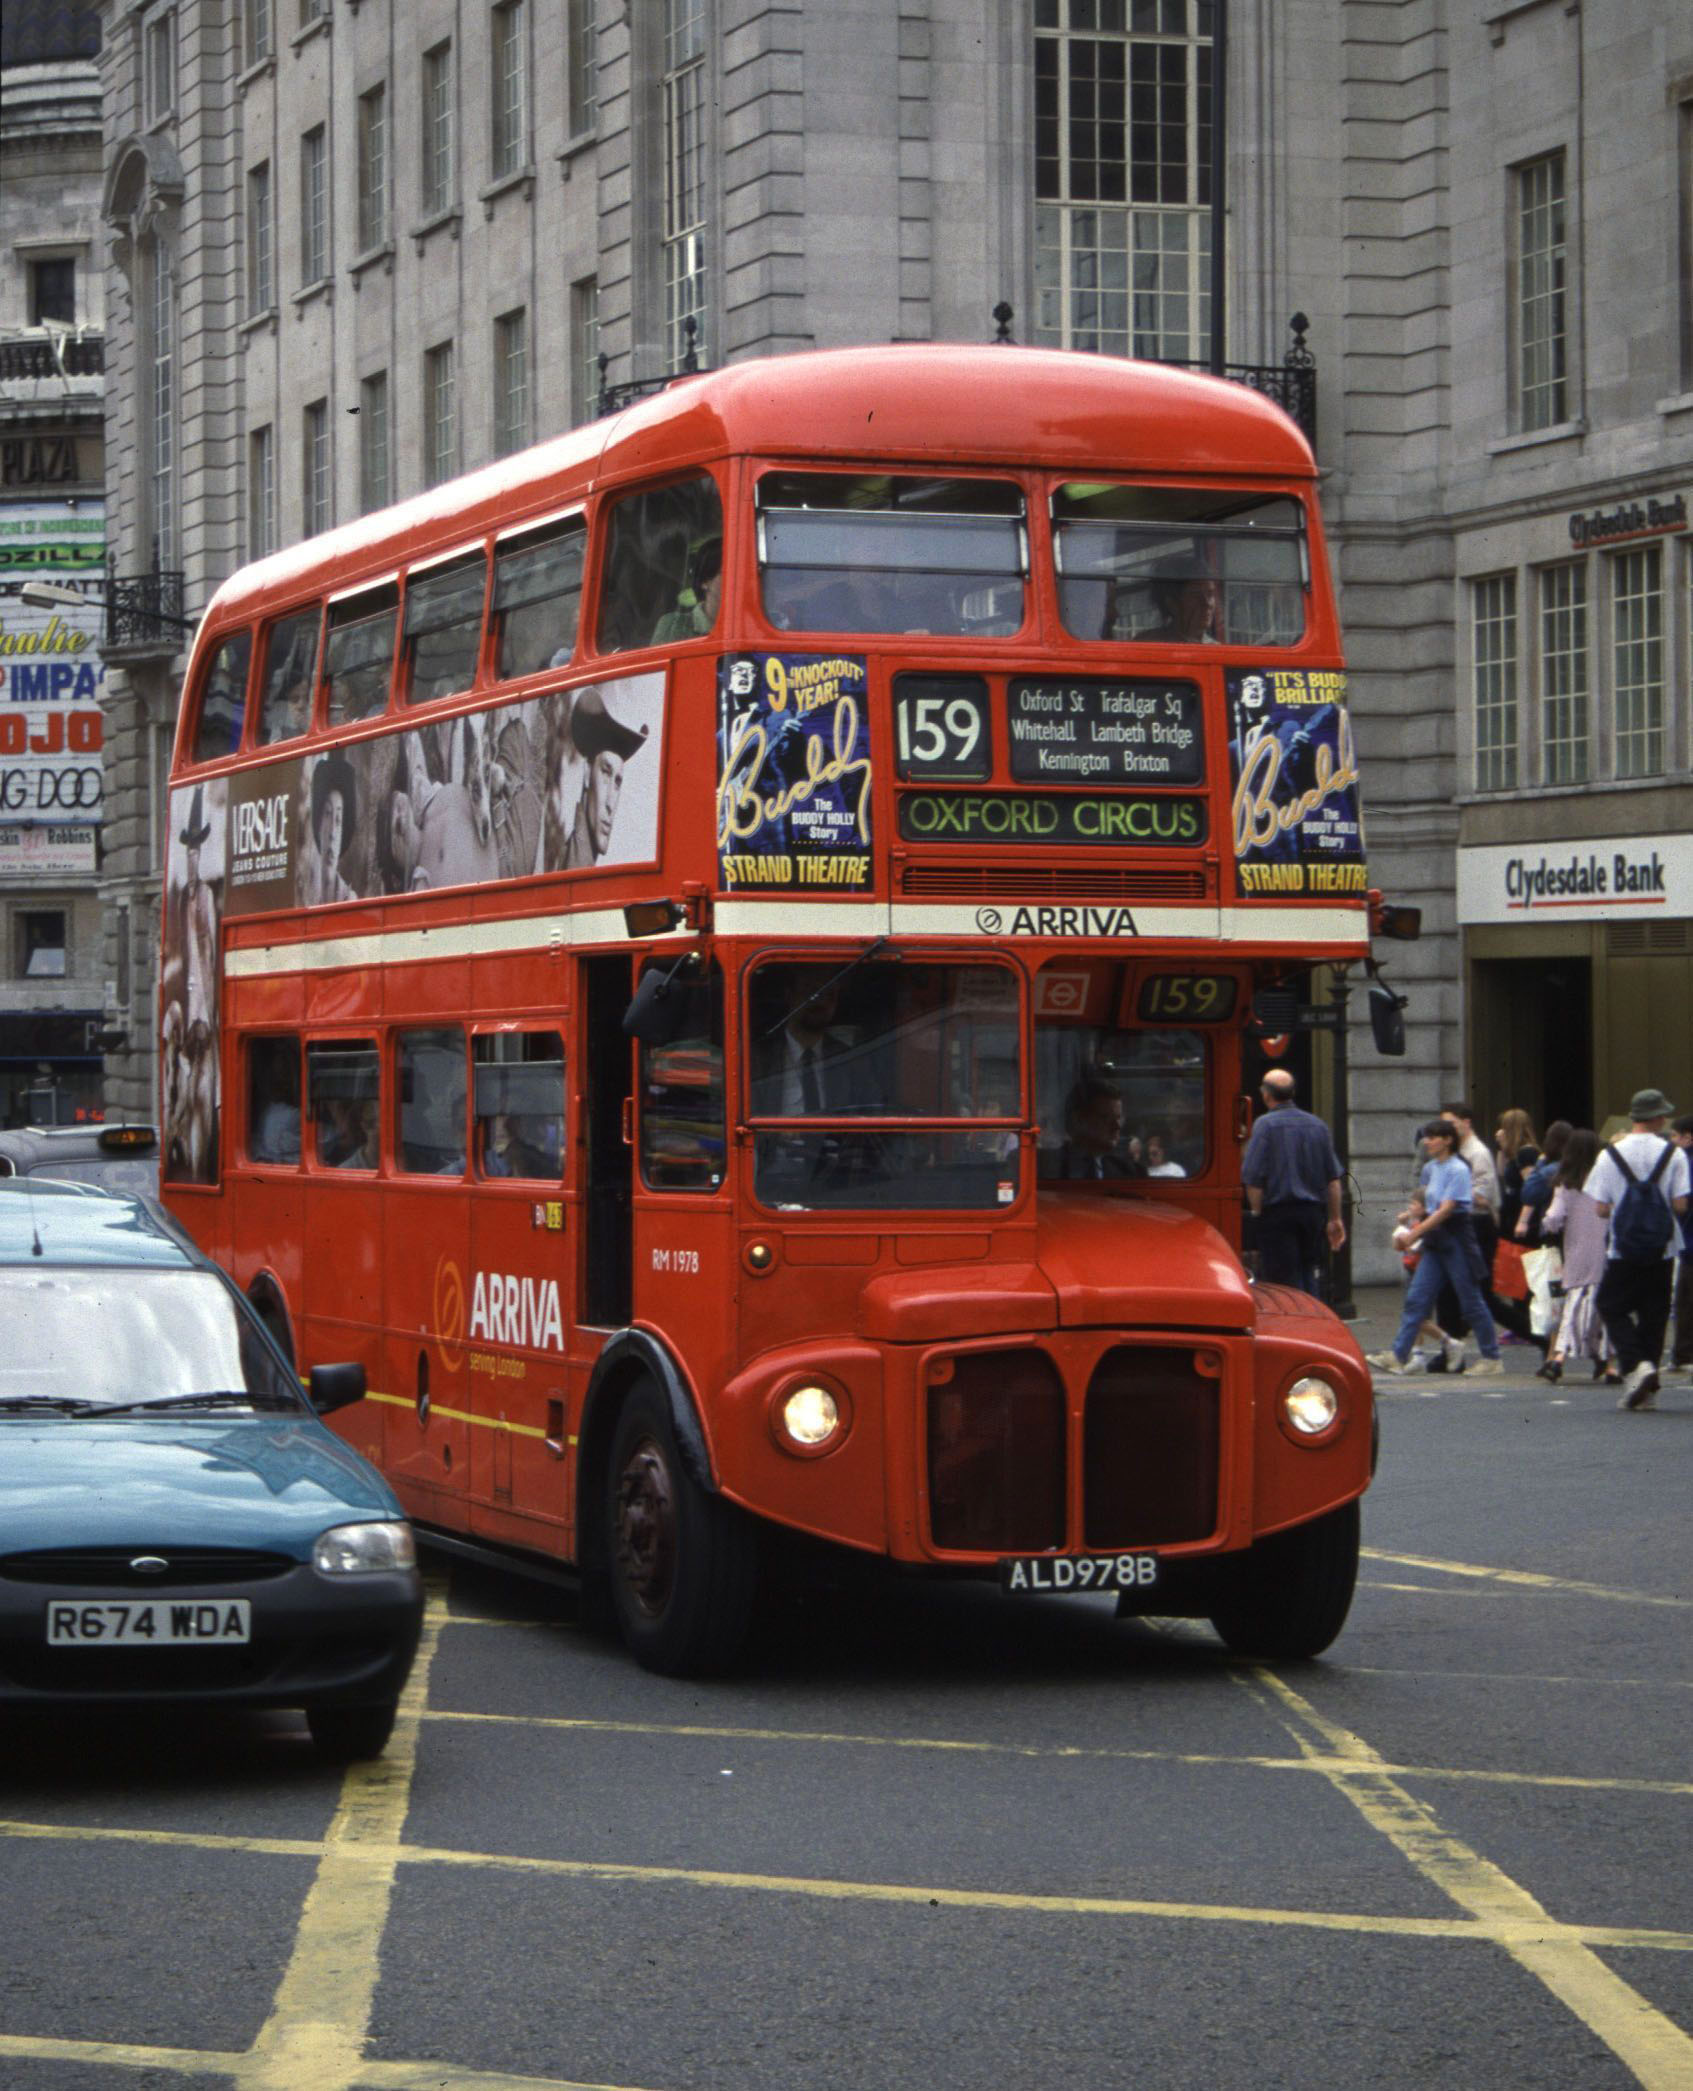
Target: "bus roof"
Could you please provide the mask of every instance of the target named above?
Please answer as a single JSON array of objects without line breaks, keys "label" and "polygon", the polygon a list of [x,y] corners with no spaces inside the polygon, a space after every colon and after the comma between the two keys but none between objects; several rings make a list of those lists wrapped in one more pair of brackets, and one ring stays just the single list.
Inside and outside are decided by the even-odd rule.
[{"label": "bus roof", "polygon": [[823,460],[908,461],[957,467],[1030,466],[1095,474],[1232,475],[1311,480],[1317,473],[1310,448],[1290,416],[1267,398],[1238,383],[1154,364],[1092,354],[997,345],[937,343],[825,350],[750,360],[680,379],[611,418],[572,431],[250,564],[221,585],[209,610],[220,624],[331,568],[343,578],[471,541],[606,484],[740,453]]}]

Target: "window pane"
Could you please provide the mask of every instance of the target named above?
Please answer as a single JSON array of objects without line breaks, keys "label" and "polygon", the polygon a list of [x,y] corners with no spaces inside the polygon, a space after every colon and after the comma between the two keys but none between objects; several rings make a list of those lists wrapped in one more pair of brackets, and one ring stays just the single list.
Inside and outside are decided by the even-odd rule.
[{"label": "window pane", "polygon": [[673,618],[690,618],[694,603],[693,572],[706,544],[722,542],[722,514],[716,485],[708,476],[625,497],[613,506],[599,629],[601,647],[610,653],[660,642]]},{"label": "window pane", "polygon": [[379,713],[387,707],[398,613],[398,585],[391,585],[330,605],[324,677],[328,693],[327,723],[333,725]]},{"label": "window pane", "polygon": [[534,537],[506,542],[496,552],[493,604],[498,630],[497,674],[504,680],[568,662],[574,647],[579,614],[586,544],[586,529],[581,519],[573,519]]},{"label": "window pane", "polygon": [[1473,597],[1476,761],[1476,788],[1485,791],[1515,788],[1518,752],[1516,590],[1515,576],[1501,576],[1476,583]]},{"label": "window pane", "polygon": [[479,1174],[489,1178],[511,1177],[557,1182],[562,1176],[565,1095],[563,1041],[556,1031],[479,1035],[473,1039],[475,1143]]},{"label": "window pane", "polygon": [[[661,1045],[642,1044],[640,1068],[640,1150],[643,1182],[655,1189],[709,1191],[717,1189],[724,1179],[727,1138],[724,1081],[722,979],[715,964],[704,977],[671,980],[669,992],[679,998],[675,1033]],[[649,964],[668,973],[676,961],[668,957]]]},{"label": "window pane", "polygon": [[380,1057],[372,1040],[339,1040],[310,1043],[307,1047],[307,1076],[309,1107],[313,1126],[313,1157],[318,1165],[325,1168],[375,1170],[380,1156]]},{"label": "window pane", "polygon": [[455,1026],[402,1033],[398,1039],[396,1072],[399,1091],[399,1166],[407,1173],[459,1177],[464,1175],[467,1086],[464,1032]]},{"label": "window pane", "polygon": [[1542,735],[1546,782],[1554,784],[1578,783],[1587,780],[1589,723],[1587,645],[1587,570],[1579,563],[1550,568],[1541,575],[1543,709]]},{"label": "window pane", "polygon": [[480,645],[487,562],[479,555],[408,579],[405,597],[404,628],[407,641],[406,701],[423,702],[470,688],[474,676]]},{"label": "window pane", "polygon": [[252,634],[244,630],[220,642],[203,682],[192,757],[198,763],[236,752],[242,738]]},{"label": "window pane", "polygon": [[301,1159],[300,1042],[297,1036],[255,1038],[248,1046],[247,1156],[254,1162],[296,1167]]},{"label": "window pane", "polygon": [[1206,1116],[1206,1046],[1202,1033],[1185,1030],[1109,1030],[1086,1024],[1041,1022],[1036,1029],[1036,1119],[1042,1130],[1039,1167],[1043,1182],[1059,1183],[1198,1176],[1207,1166]]},{"label": "window pane", "polygon": [[1519,387],[1522,428],[1528,431],[1554,426],[1568,418],[1566,395],[1566,272],[1564,158],[1560,151],[1519,172],[1518,274]]},{"label": "window pane", "polygon": [[1663,700],[1664,694],[1664,651],[1661,547],[1616,555],[1612,561],[1616,727],[1616,771],[1619,778],[1658,775],[1664,768]]},{"label": "window pane", "polygon": [[257,740],[264,745],[303,734],[310,722],[316,675],[320,617],[316,607],[276,622],[267,635],[264,677]]}]

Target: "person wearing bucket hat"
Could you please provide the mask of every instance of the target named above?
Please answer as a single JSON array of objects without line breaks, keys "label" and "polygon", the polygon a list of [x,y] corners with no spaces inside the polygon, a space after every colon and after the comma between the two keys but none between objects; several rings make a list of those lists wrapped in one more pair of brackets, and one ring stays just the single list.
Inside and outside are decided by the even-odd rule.
[{"label": "person wearing bucket hat", "polygon": [[1596,1302],[1623,1375],[1619,1408],[1636,1412],[1653,1408],[1659,1385],[1659,1364],[1669,1315],[1671,1282],[1678,1243],[1677,1220],[1688,1211],[1690,1184],[1688,1154],[1663,1131],[1676,1108],[1660,1088],[1648,1087],[1636,1091],[1628,1106],[1630,1130],[1617,1136],[1599,1157],[1583,1188],[1610,1225],[1605,1269]]},{"label": "person wearing bucket hat", "polygon": [[579,694],[571,715],[571,738],[588,771],[561,869],[591,868],[607,856],[626,764],[645,744],[648,730],[644,723],[638,729],[619,713],[618,694],[590,685]]},{"label": "person wearing bucket hat", "polygon": [[311,779],[311,821],[316,863],[302,865],[302,901],[310,906],[359,897],[340,869],[343,850],[356,821],[358,792],[356,775],[348,758],[337,750],[318,758]]}]

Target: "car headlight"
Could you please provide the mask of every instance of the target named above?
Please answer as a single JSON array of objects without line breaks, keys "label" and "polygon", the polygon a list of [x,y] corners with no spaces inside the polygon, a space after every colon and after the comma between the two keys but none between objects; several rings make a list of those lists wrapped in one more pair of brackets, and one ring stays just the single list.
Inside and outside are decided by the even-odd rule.
[{"label": "car headlight", "polygon": [[334,1527],[320,1534],[313,1547],[313,1567],[326,1575],[346,1575],[411,1569],[416,1566],[416,1549],[412,1528],[404,1521],[372,1521]]},{"label": "car headlight", "polygon": [[1340,1413],[1339,1395],[1331,1383],[1320,1376],[1309,1375],[1300,1378],[1287,1389],[1282,1398],[1282,1412],[1288,1426],[1296,1436],[1308,1439],[1320,1437],[1332,1429]]}]

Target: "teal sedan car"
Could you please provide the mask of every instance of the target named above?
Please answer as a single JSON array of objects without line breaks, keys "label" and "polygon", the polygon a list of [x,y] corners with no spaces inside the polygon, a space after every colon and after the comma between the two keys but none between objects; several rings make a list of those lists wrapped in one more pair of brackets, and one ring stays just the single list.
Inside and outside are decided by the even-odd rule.
[{"label": "teal sedan car", "polygon": [[148,1201],[63,1183],[0,1181],[0,1707],[221,1704],[302,1709],[319,1752],[340,1762],[381,1754],[419,1641],[423,1599],[411,1526],[379,1472],[323,1425],[322,1414],[364,1397],[362,1365],[314,1367],[309,1395],[237,1289]]}]

